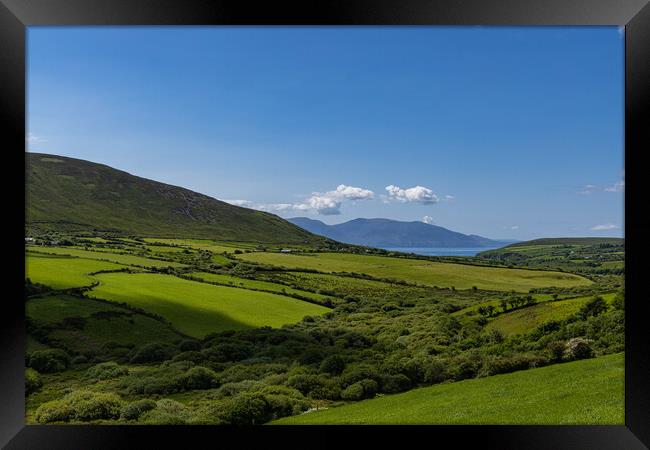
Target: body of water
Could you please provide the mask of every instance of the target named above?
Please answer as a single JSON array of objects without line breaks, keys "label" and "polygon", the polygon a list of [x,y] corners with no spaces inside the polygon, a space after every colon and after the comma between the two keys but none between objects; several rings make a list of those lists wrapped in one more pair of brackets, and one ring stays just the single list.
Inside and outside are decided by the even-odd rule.
[{"label": "body of water", "polygon": [[426,256],[474,256],[480,252],[500,248],[508,244],[498,246],[490,247],[453,248],[425,247],[398,247],[384,248],[385,250],[402,252],[407,253],[413,253]]}]

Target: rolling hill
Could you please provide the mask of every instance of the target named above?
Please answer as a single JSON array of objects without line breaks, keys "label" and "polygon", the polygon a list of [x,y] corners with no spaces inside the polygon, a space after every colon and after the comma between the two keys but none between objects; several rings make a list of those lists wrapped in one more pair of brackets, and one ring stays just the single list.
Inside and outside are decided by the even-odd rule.
[{"label": "rolling hill", "polygon": [[360,218],[336,225],[328,225],[320,221],[302,217],[287,219],[292,223],[299,226],[312,233],[350,244],[384,248],[389,247],[480,247],[497,246],[504,243],[475,235],[467,235],[449,230],[445,228],[418,221],[406,222],[387,219],[364,219]]},{"label": "rolling hill", "polygon": [[235,206],[193,191],[143,178],[103,165],[83,160],[60,156],[35,153],[26,153],[26,223],[28,227],[39,229],[69,231],[108,231],[160,237],[186,237],[287,244],[322,243],[326,240],[288,222],[273,214]]}]

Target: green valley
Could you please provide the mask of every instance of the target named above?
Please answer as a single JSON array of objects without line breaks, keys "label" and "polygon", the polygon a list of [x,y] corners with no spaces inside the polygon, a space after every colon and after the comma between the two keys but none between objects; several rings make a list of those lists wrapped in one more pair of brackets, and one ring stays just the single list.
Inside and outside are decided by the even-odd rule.
[{"label": "green valley", "polygon": [[185,189],[140,178],[102,165],[69,158],[34,153],[27,156],[28,197],[25,248],[25,307],[28,332],[26,362],[26,420],[28,424],[188,424],[219,425],[341,423],[369,424],[392,423],[622,424],[623,355],[625,342],[624,242],[616,240],[570,238],[522,242],[471,257],[432,257],[339,243],[310,233],[273,214],[237,207]]}]

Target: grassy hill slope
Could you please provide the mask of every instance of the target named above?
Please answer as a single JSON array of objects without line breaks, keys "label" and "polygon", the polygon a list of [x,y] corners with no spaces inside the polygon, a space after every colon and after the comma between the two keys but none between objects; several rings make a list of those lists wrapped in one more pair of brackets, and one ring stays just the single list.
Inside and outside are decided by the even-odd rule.
[{"label": "grassy hill slope", "polygon": [[578,361],[483,378],[474,379],[413,390],[402,394],[390,395],[344,406],[281,419],[273,423],[294,425],[299,424],[613,424],[622,425],[624,421],[624,354],[615,354],[594,359]]},{"label": "grassy hill slope", "polygon": [[161,183],[132,175],[105,165],[66,157],[34,153],[26,153],[26,223],[32,227],[70,231],[92,229],[161,237],[188,237],[243,241],[292,243],[318,243],[324,240],[272,214],[235,206],[186,189]]},{"label": "grassy hill slope", "polygon": [[503,249],[507,248],[527,246],[538,245],[588,245],[611,244],[615,244],[615,245],[624,243],[624,238],[612,238],[590,237],[577,237],[575,238],[543,238],[515,243],[503,248]]}]

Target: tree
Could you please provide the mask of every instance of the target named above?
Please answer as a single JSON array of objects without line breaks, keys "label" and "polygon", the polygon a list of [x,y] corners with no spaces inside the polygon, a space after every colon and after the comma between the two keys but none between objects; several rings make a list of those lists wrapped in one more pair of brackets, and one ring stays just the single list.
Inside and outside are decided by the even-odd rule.
[{"label": "tree", "polygon": [[592,316],[594,317],[608,310],[608,306],[604,299],[600,296],[595,296],[581,307],[581,308],[577,314],[582,320]]},{"label": "tree", "polygon": [[564,355],[567,359],[574,360],[589,358],[593,356],[593,350],[590,345],[589,341],[585,339],[580,337],[576,337],[569,340],[566,344],[565,348]]},{"label": "tree", "polygon": [[623,287],[616,295],[612,303],[612,306],[617,310],[624,310],[625,308],[625,288]]}]

